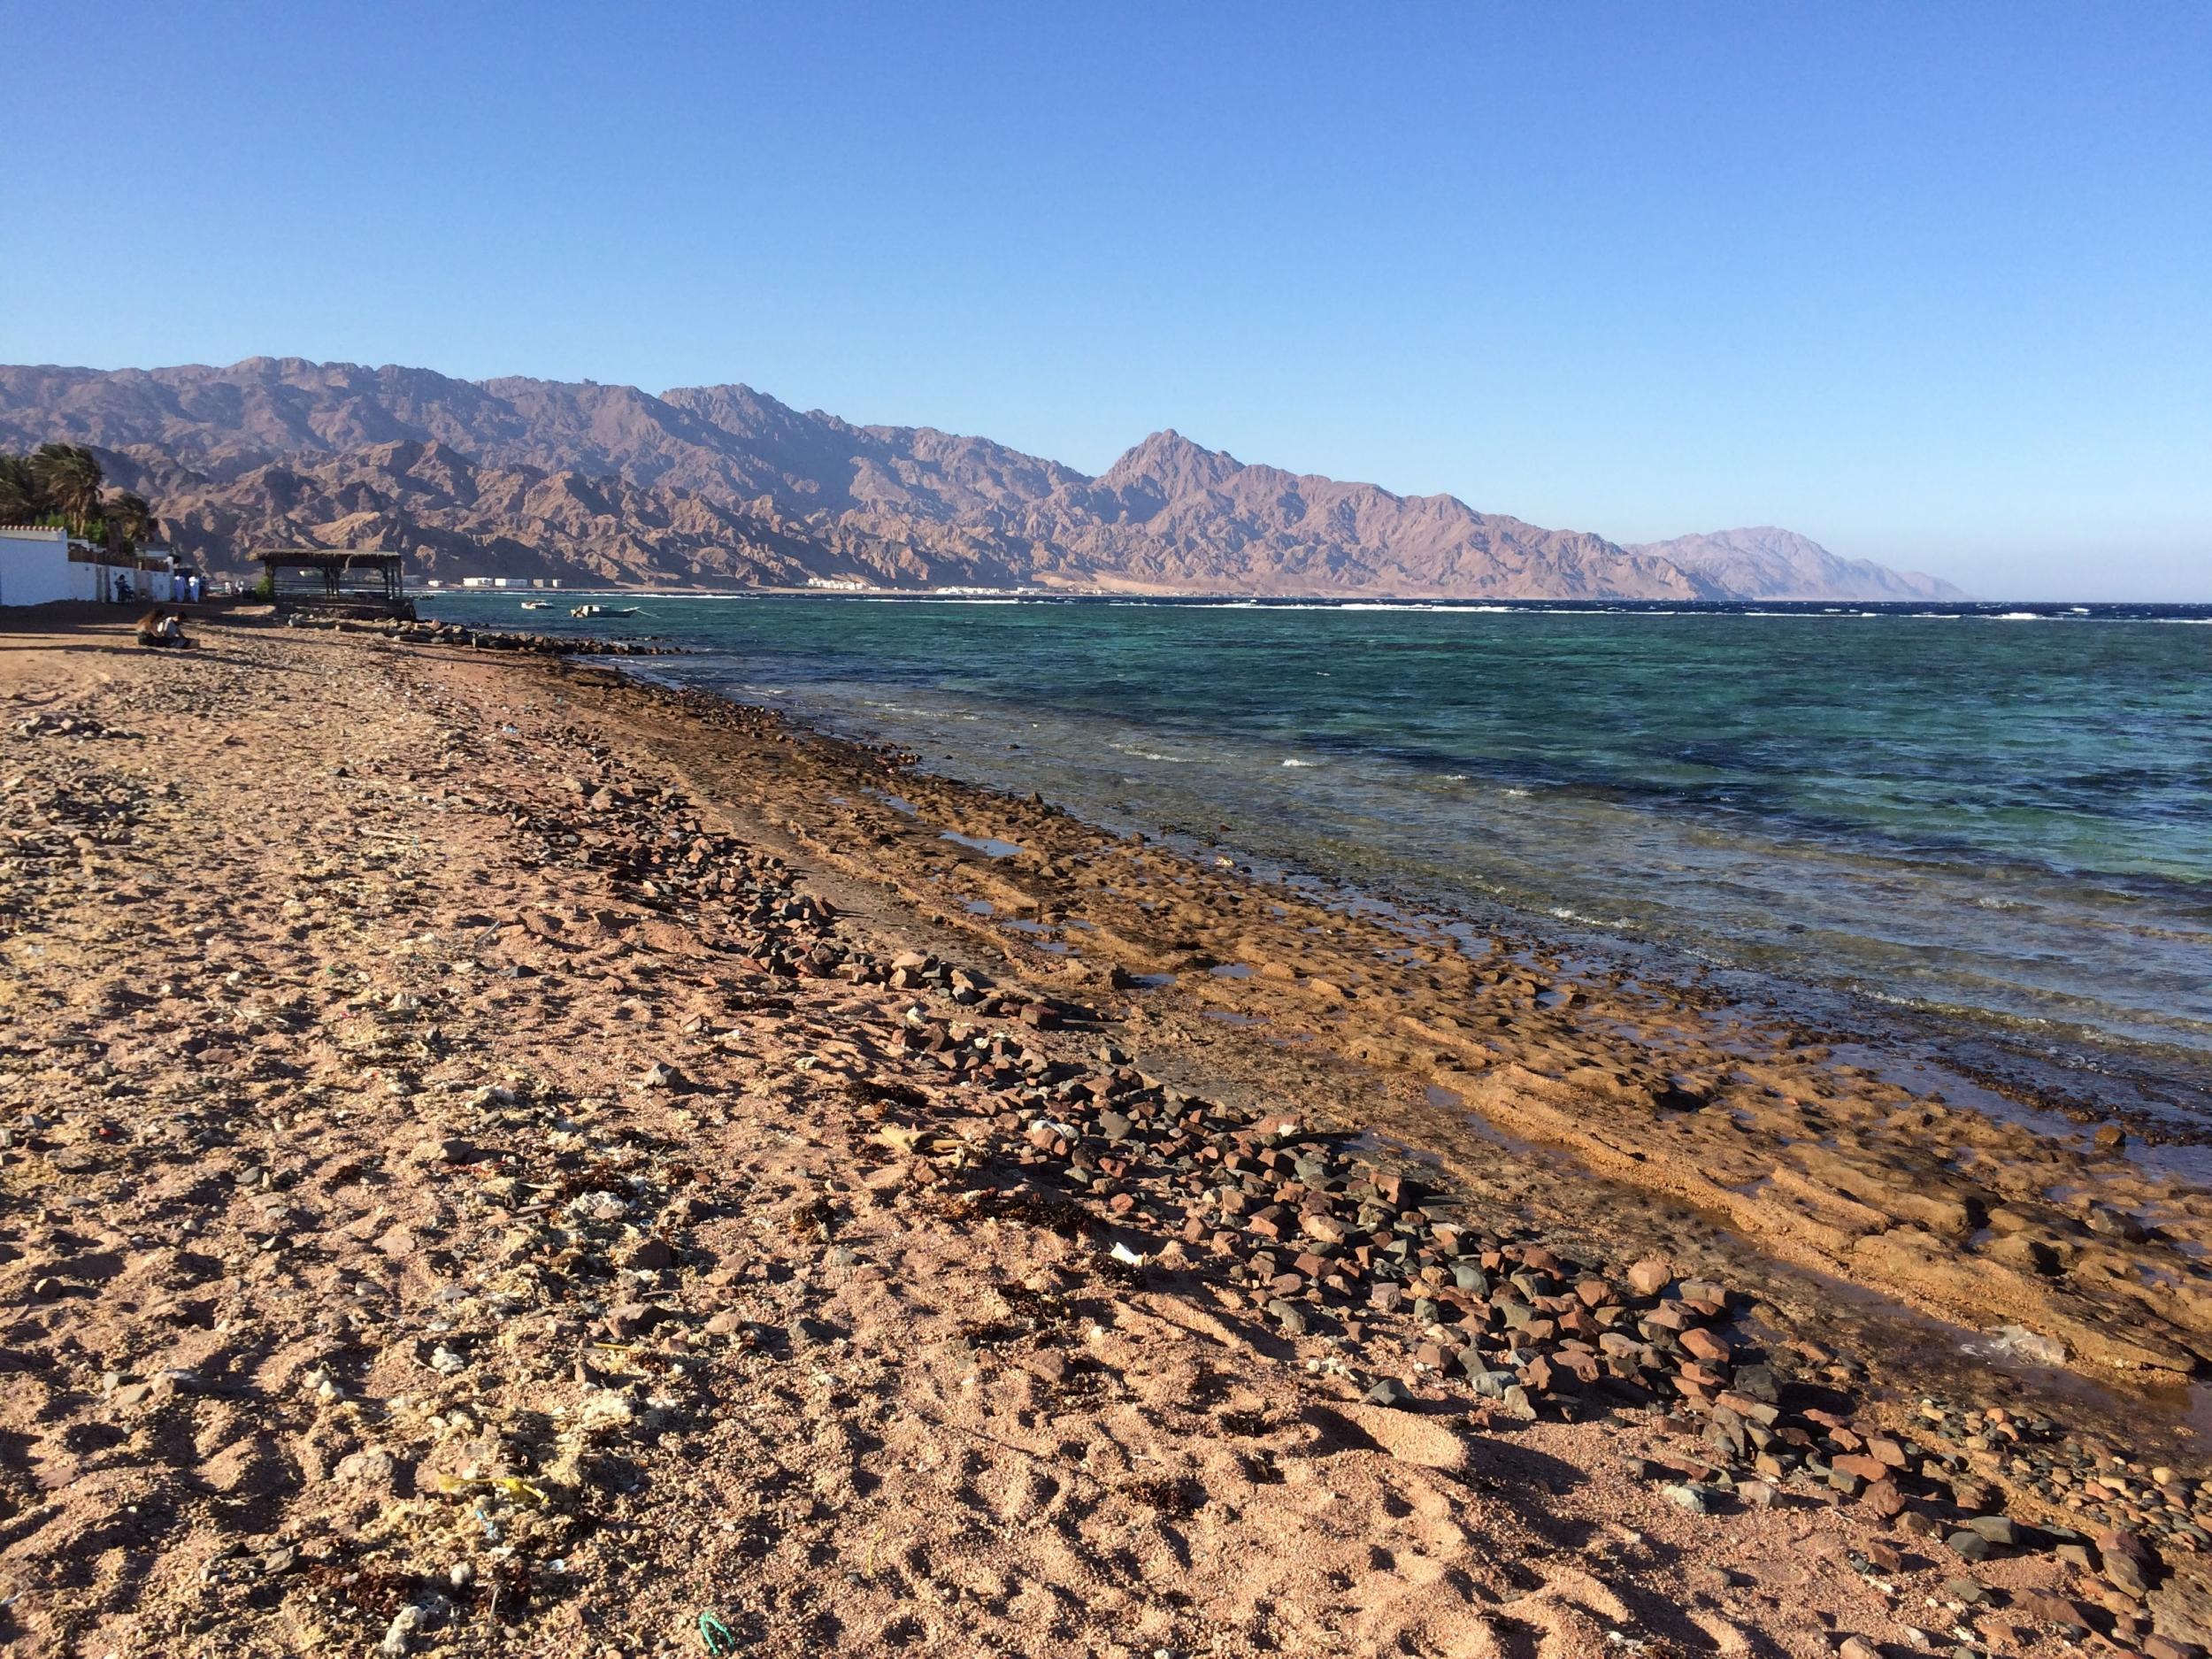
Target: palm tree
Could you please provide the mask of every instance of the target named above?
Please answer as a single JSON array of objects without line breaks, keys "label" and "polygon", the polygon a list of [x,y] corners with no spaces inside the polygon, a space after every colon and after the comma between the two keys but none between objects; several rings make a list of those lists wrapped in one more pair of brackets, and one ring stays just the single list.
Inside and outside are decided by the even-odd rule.
[{"label": "palm tree", "polygon": [[28,524],[41,513],[38,490],[27,457],[13,454],[0,454],[0,524],[12,525]]},{"label": "palm tree", "polygon": [[99,462],[89,449],[79,445],[48,443],[41,445],[30,458],[30,468],[39,495],[48,511],[61,513],[73,531],[82,534],[101,506],[103,474]]},{"label": "palm tree", "polygon": [[134,492],[119,489],[109,493],[104,501],[104,516],[111,532],[134,546],[141,546],[157,540],[159,534],[159,522],[146,498]]}]

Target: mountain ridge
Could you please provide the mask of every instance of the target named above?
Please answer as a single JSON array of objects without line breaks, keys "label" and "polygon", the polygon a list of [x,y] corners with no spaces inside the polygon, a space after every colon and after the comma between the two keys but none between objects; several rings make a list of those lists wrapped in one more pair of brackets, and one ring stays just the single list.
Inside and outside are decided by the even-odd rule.
[{"label": "mountain ridge", "polygon": [[47,365],[0,366],[0,448],[65,440],[101,451],[113,479],[153,498],[179,547],[219,566],[269,543],[372,547],[406,551],[428,575],[566,575],[619,585],[789,586],[821,579],[902,587],[965,585],[1315,596],[1709,599],[1773,597],[1775,585],[1830,583],[1808,597],[1936,596],[1947,583],[1836,556],[1793,533],[1765,527],[1632,545],[1481,511],[1450,495],[1420,495],[1240,461],[1169,429],[1148,435],[1097,477],[990,440],[922,426],[859,426],[819,411],[801,411],[744,384],[673,388],[657,396],[637,388],[509,376],[468,382],[426,369],[259,357],[232,365],[106,371]]},{"label": "mountain ridge", "polygon": [[1684,535],[1662,542],[1626,544],[1630,551],[1650,554],[1700,572],[1746,599],[1953,600],[1966,597],[1955,586],[1924,572],[1896,570],[1865,559],[1846,560],[1800,534],[1776,526],[1762,526]]}]

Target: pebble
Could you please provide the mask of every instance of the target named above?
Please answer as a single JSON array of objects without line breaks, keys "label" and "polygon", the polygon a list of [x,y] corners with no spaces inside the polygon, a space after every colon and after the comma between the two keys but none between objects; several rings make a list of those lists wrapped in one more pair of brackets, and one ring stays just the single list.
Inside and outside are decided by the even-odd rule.
[{"label": "pebble", "polygon": [[2021,1617],[2033,1624],[2085,1632],[2091,1627],[2086,1615],[2078,1603],[2055,1592],[2039,1589],[2026,1589],[2013,1593],[2011,1600],[2011,1609]]},{"label": "pebble", "polygon": [[664,1310],[653,1304],[641,1302],[621,1303],[610,1310],[605,1317],[605,1328],[617,1341],[626,1341],[650,1332],[660,1323],[664,1316]]},{"label": "pebble", "polygon": [[339,1482],[357,1485],[374,1490],[391,1490],[397,1483],[399,1466],[396,1460],[390,1453],[380,1448],[368,1448],[351,1453],[341,1460],[333,1471],[333,1479]]}]

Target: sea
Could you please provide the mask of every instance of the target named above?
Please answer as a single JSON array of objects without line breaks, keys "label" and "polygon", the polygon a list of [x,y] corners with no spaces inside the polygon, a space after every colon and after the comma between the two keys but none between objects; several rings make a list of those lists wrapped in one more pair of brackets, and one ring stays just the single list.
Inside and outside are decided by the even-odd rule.
[{"label": "sea", "polygon": [[514,594],[426,595],[425,611],[457,622],[663,640],[688,653],[650,661],[650,676],[780,708],[807,725],[912,749],[931,770],[1049,801],[1103,826],[1164,835],[1360,904],[1536,932],[1585,961],[1676,973],[1854,1033],[1909,1031],[1966,1071],[2170,1116],[2177,1132],[2212,1132],[2212,605],[1335,603],[987,596],[619,596],[635,617],[571,618],[572,593],[526,612]]}]

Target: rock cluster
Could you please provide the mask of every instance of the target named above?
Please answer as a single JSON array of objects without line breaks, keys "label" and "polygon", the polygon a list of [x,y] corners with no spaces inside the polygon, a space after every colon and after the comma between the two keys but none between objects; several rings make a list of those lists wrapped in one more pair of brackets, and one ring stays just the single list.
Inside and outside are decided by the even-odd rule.
[{"label": "rock cluster", "polygon": [[[1617,1267],[1579,1261],[1334,1136],[1307,1130],[1291,1114],[1233,1111],[1164,1084],[1106,1044],[1087,1065],[1055,1059],[995,1032],[915,1013],[910,1041],[999,1098],[987,1120],[996,1141],[955,1178],[1002,1207],[1042,1194],[1079,1202],[1106,1238],[1143,1240],[1129,1256],[1196,1278],[1223,1278],[1270,1327],[1310,1354],[1309,1368],[1353,1383],[1371,1404],[1404,1407],[1467,1397],[1493,1420],[1582,1417],[1619,1409],[1656,1411],[1685,1445],[1671,1459],[1639,1464],[1677,1503],[1701,1513],[1733,1502],[1767,1508],[1782,1494],[1861,1505],[1970,1564],[2000,1554],[2052,1550],[2101,1576],[2124,1605],[2142,1601],[2158,1581],[2158,1548],[2212,1551],[2212,1489],[2162,1468],[2149,1474],[2041,1419],[1927,1403],[1911,1432],[1868,1424],[1847,1386],[1855,1367],[1810,1343],[1781,1351],[1757,1340],[1741,1298],[1650,1256]],[[2008,1482],[2070,1511],[2081,1525],[2007,1515]],[[915,1179],[948,1179],[922,1158]]]},{"label": "rock cluster", "polygon": [[110,737],[126,737],[130,734],[110,727],[95,717],[42,711],[12,725],[10,729],[13,736],[25,738],[64,737],[83,739]]},{"label": "rock cluster", "polygon": [[590,656],[653,657],[683,654],[682,648],[649,641],[610,640],[589,636],[549,635],[532,633],[484,629],[431,619],[382,621],[296,616],[286,618],[288,626],[328,628],[334,631],[374,634],[409,643],[448,645],[478,650],[551,657]]},{"label": "rock cluster", "polygon": [[479,650],[513,652],[545,656],[592,656],[653,657],[681,654],[681,648],[649,641],[610,640],[589,636],[554,635],[474,628],[457,624],[426,620],[396,625],[393,636],[409,642],[454,645]]}]

